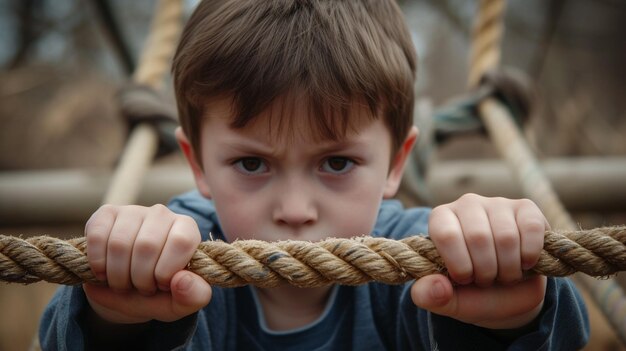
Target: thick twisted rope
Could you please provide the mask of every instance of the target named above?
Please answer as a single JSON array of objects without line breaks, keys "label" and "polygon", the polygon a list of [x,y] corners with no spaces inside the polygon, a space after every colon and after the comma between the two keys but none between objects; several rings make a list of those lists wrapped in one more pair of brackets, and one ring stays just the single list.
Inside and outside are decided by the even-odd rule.
[{"label": "thick twisted rope", "polygon": [[[188,265],[187,269],[201,276],[210,284],[223,287],[235,287],[250,284],[262,287],[274,287],[286,282],[299,287],[317,287],[331,284],[358,285],[373,281],[389,284],[399,284],[434,273],[446,273],[445,266],[432,241],[427,236],[412,236],[399,240],[375,237],[358,237],[350,239],[330,238],[317,243],[302,241],[281,241],[272,243],[254,240],[236,241],[230,244],[220,241],[208,241],[201,243]],[[85,282],[98,283],[89,266],[86,254],[86,242],[84,238],[71,239],[67,241],[47,236],[42,236],[25,239],[9,236],[0,236],[0,281],[28,284],[43,280],[57,284],[73,285]],[[547,231],[545,235],[544,248],[533,271],[539,274],[551,276],[568,276],[578,271],[594,276],[605,277],[626,269],[626,225],[589,230],[563,232]]]},{"label": "thick twisted rope", "polygon": [[480,0],[479,11],[474,24],[469,62],[468,84],[471,87],[477,86],[486,72],[498,66],[501,58],[500,44],[504,31],[504,25],[503,20],[506,4],[504,0]]}]

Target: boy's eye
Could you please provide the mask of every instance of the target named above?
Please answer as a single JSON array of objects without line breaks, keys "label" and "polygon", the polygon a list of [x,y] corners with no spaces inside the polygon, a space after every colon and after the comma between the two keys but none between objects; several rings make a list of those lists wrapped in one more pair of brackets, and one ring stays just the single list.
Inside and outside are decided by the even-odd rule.
[{"label": "boy's eye", "polygon": [[264,161],[257,157],[246,157],[238,160],[234,163],[237,170],[245,174],[259,174],[263,173],[267,171],[267,167]]},{"label": "boy's eye", "polygon": [[334,174],[342,174],[346,173],[352,169],[355,165],[354,161],[353,161],[348,158],[344,157],[334,156],[329,158],[325,160],[321,167],[322,171]]}]

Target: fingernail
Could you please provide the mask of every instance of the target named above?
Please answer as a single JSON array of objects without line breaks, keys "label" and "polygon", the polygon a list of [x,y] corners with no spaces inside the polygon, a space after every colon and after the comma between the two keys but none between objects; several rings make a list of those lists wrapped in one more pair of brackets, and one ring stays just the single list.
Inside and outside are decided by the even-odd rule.
[{"label": "fingernail", "polygon": [[445,298],[446,291],[445,293],[445,288],[443,285],[440,281],[435,281],[432,286],[430,291],[431,295],[431,298],[435,300],[440,300],[444,298]]},{"label": "fingernail", "polygon": [[178,282],[177,285],[177,289],[180,291],[186,291],[190,289],[193,283],[193,282],[192,278],[188,275],[184,275]]}]

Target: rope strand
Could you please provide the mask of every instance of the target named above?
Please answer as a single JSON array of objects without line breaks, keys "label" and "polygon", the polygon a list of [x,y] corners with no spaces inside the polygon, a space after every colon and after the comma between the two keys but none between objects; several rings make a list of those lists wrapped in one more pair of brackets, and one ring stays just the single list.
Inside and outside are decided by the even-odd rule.
[{"label": "rope strand", "polygon": [[[399,284],[434,273],[446,273],[446,268],[433,243],[427,236],[412,236],[399,240],[375,237],[358,237],[350,239],[330,238],[317,243],[302,241],[281,241],[273,243],[255,240],[240,240],[230,244],[220,241],[208,241],[201,243],[188,265],[187,269],[201,276],[210,284],[223,287],[235,287],[251,284],[261,287],[274,287],[286,282],[299,287],[317,287],[331,284],[358,285],[373,281],[389,284]],[[41,236],[25,239],[0,235],[0,281],[28,284],[43,280],[57,284],[74,285],[86,282],[103,284],[94,278],[86,256],[86,242],[84,238],[66,240],[45,236]],[[626,225],[568,232],[546,231],[544,247],[537,265],[532,269],[536,273],[549,276],[567,276],[579,271],[592,276],[605,277],[626,269]]]}]

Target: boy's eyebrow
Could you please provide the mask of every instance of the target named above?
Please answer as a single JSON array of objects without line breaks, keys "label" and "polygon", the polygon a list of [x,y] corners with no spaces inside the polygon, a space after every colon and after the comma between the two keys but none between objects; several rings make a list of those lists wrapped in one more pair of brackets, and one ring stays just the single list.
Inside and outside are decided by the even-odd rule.
[{"label": "boy's eyebrow", "polygon": [[[241,151],[270,155],[278,155],[282,151],[263,142],[249,139],[245,139],[241,140],[224,140],[224,146]],[[328,140],[326,141],[321,141],[313,145],[315,145],[312,149],[311,154],[320,154],[338,152],[345,150],[358,148],[370,145],[367,141],[361,140],[344,140],[336,141]],[[291,147],[288,144],[286,148]]]},{"label": "boy's eyebrow", "polygon": [[266,154],[273,154],[273,148],[269,145],[265,143],[247,138],[243,139],[232,139],[228,138],[228,139],[222,141],[218,147],[227,147],[231,149],[235,149],[243,151],[253,151]]},{"label": "boy's eyebrow", "polygon": [[336,151],[340,151],[342,150],[356,148],[364,146],[368,146],[372,144],[365,141],[359,140],[343,140],[339,141],[336,141],[326,145],[322,144],[319,148],[319,153],[326,153]]}]

